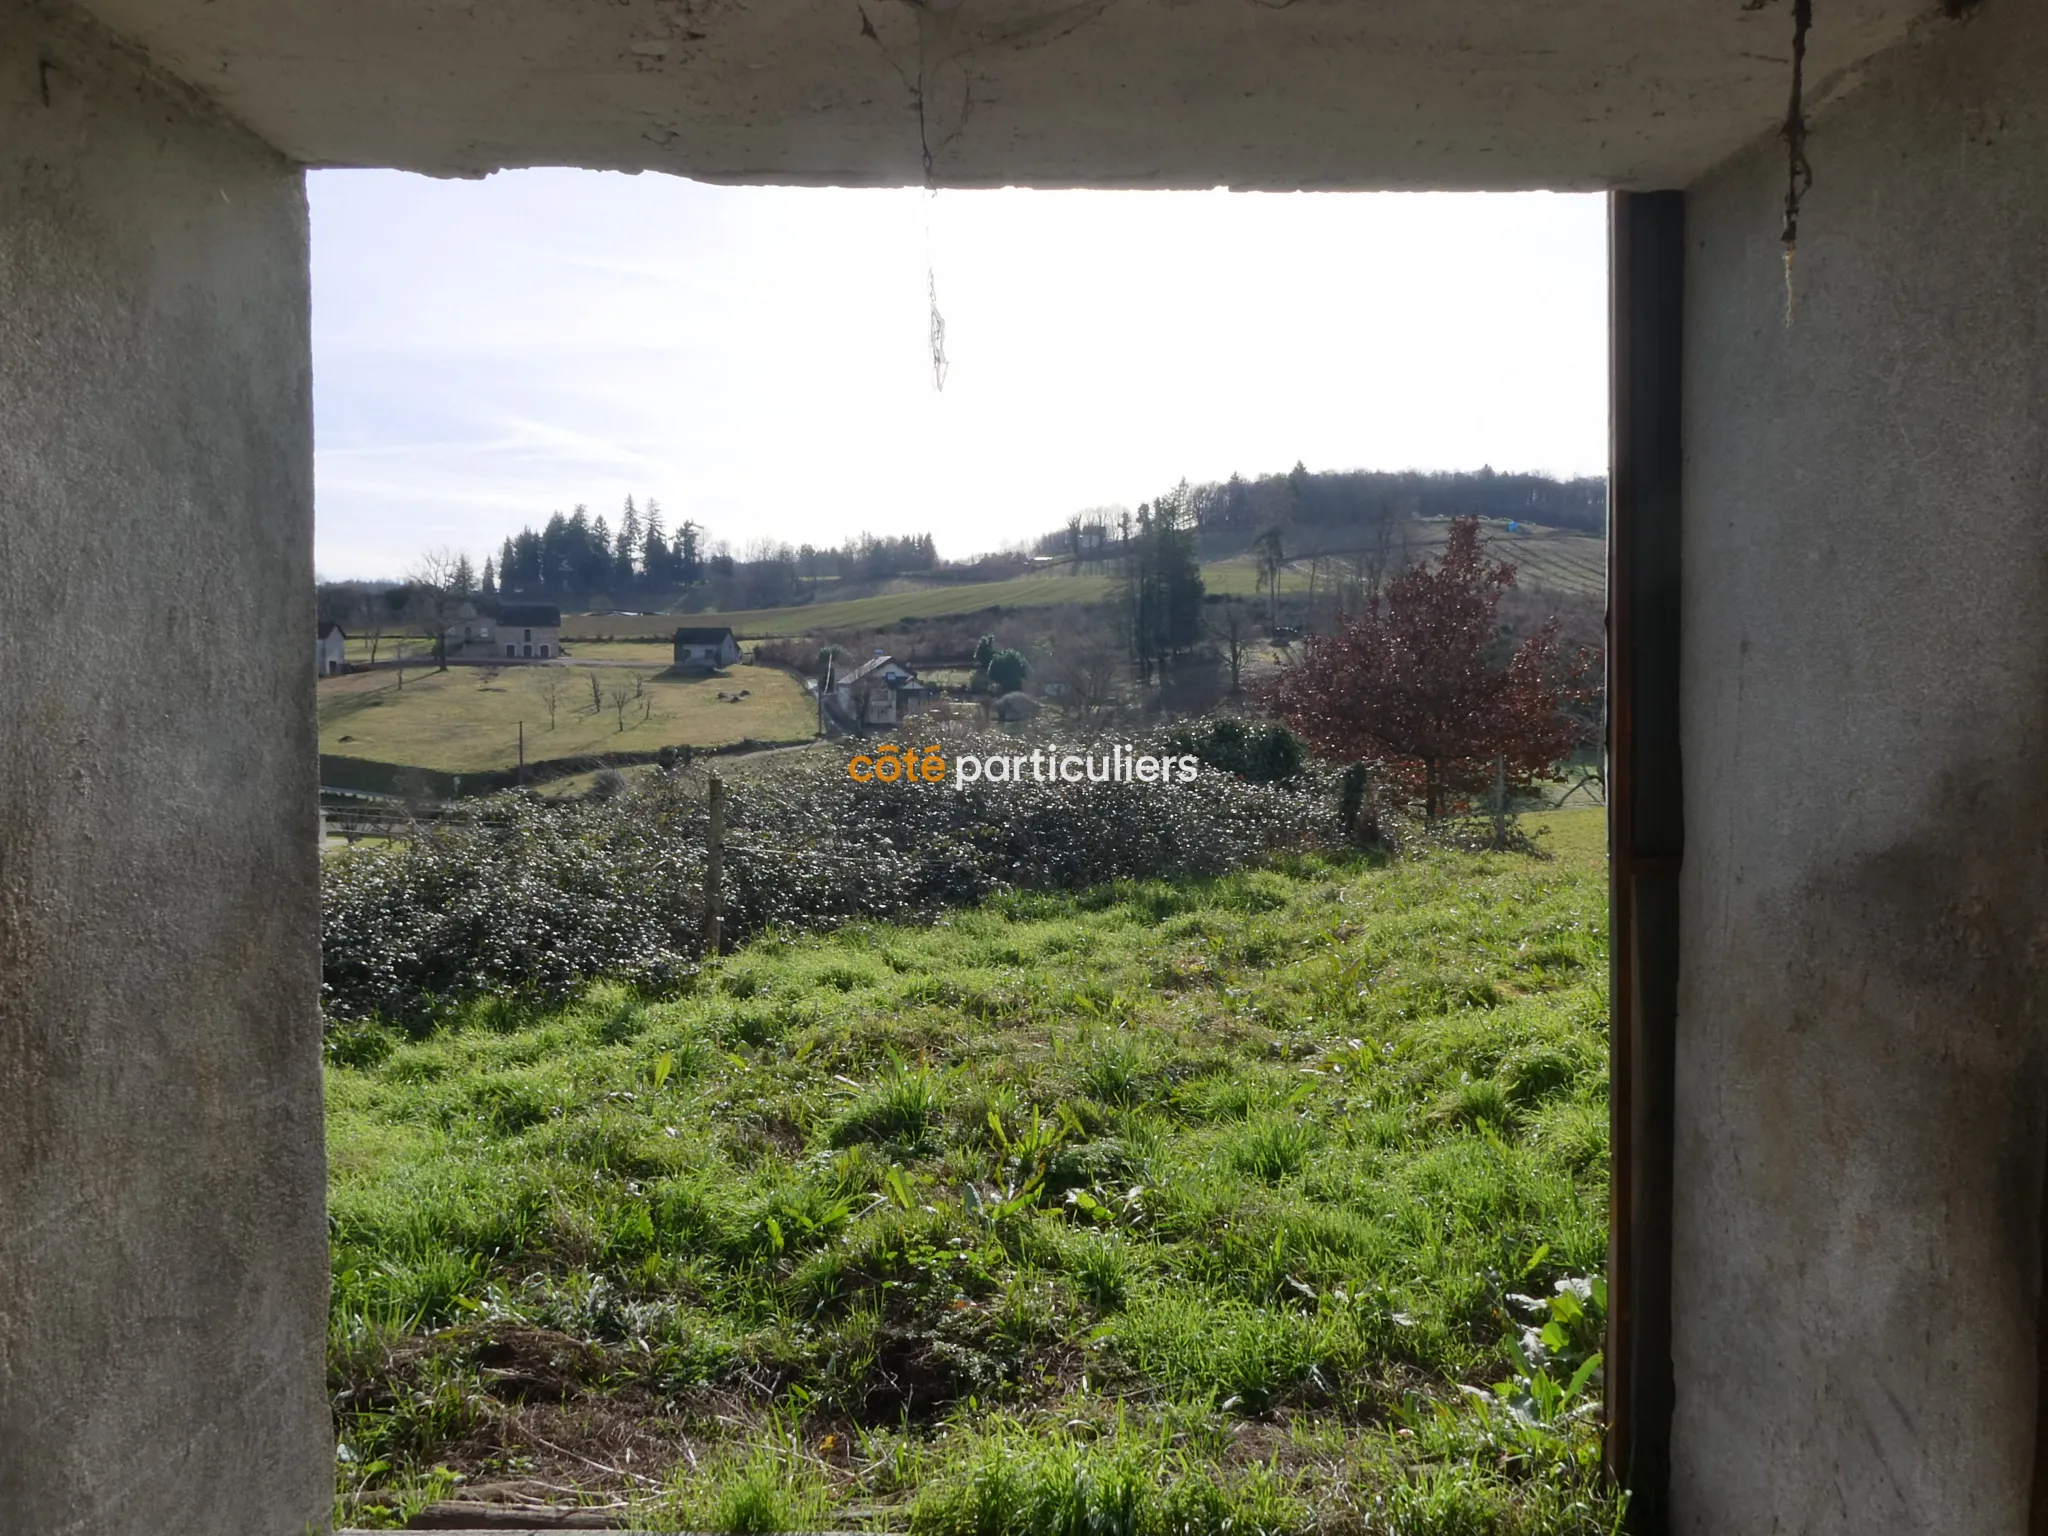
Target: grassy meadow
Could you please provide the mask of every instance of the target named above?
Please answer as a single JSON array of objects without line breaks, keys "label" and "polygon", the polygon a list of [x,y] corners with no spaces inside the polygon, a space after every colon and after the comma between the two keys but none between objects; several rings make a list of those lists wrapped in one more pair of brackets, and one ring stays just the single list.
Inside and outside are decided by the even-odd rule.
[{"label": "grassy meadow", "polygon": [[912,618],[935,618],[971,613],[995,607],[1032,607],[1071,603],[1100,603],[1114,584],[1109,576],[1064,573],[1027,576],[992,582],[906,585],[904,590],[865,597],[818,601],[791,607],[684,614],[564,614],[563,634],[566,644],[598,636],[619,640],[671,638],[677,626],[730,626],[741,640],[794,638],[826,631],[888,628]]},{"label": "grassy meadow", "polygon": [[[677,676],[661,660],[642,667],[539,665],[496,667],[467,665],[407,672],[402,689],[391,671],[364,672],[320,680],[317,690],[320,752],[459,773],[511,768],[518,762],[520,725],[523,721],[527,762],[612,752],[648,752],[670,744],[709,748],[750,738],[766,741],[803,739],[815,732],[816,704],[798,681],[775,668],[747,666],[721,677]],[[544,689],[552,683],[558,690],[552,725]],[[620,710],[612,689],[640,690]],[[717,698],[743,690],[749,695],[737,702]]]},{"label": "grassy meadow", "polygon": [[337,1512],[347,1524],[393,1524],[434,1498],[591,1505],[646,1530],[870,1529],[947,1536],[1345,1532],[1423,1536],[1573,1536],[1614,1530],[1618,1510],[1597,1476],[1596,1362],[1606,1230],[1605,916],[1601,816],[1531,816],[1542,855],[1422,850],[1393,863],[1299,856],[1206,883],[1129,882],[1075,895],[1009,894],[922,924],[857,924],[828,934],[760,938],[662,998],[599,982],[561,1008],[478,1001],[441,1029],[409,1036],[375,1023],[330,1026],[327,1090],[333,1268],[330,1375],[342,1444]]},{"label": "grassy meadow", "polygon": [[[787,639],[816,634],[890,628],[908,619],[935,619],[995,609],[1103,602],[1115,586],[1113,575],[1056,568],[1048,572],[992,582],[919,585],[905,580],[901,590],[857,598],[822,598],[802,606],[692,614],[565,614],[563,636],[583,655],[594,656],[593,640],[665,642],[679,624],[731,626],[742,640]],[[1488,522],[1484,528],[1490,552],[1517,564],[1522,585],[1597,597],[1605,588],[1605,541],[1597,536],[1545,528],[1510,535],[1504,523]],[[1256,557],[1246,554],[1204,563],[1203,576],[1209,593],[1248,598],[1261,592]],[[1419,558],[1437,553],[1447,535],[1447,521],[1417,523],[1408,553]],[[1295,559],[1281,572],[1280,589],[1287,596],[1310,592],[1310,562]],[[1320,579],[1326,585],[1331,575],[1326,567]]]},{"label": "grassy meadow", "polygon": [[[1481,526],[1489,555],[1516,564],[1519,585],[1561,593],[1598,596],[1605,591],[1605,539],[1564,530],[1531,527],[1525,533],[1509,534],[1504,522],[1488,521]],[[1249,553],[1202,565],[1207,592],[1249,599],[1262,595],[1257,558]],[[1449,531],[1447,521],[1419,521],[1412,530],[1406,558],[1433,558],[1441,553]],[[1281,573],[1280,590],[1284,596],[1309,593],[1310,561],[1292,559]],[[1346,556],[1325,558],[1318,579],[1323,591],[1348,564]]]}]

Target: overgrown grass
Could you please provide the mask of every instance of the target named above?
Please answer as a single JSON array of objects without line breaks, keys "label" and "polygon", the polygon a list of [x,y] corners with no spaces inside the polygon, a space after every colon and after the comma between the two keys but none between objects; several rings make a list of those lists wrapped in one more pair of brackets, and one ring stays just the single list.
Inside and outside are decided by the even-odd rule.
[{"label": "overgrown grass", "polygon": [[482,1001],[424,1040],[358,1024],[338,1036],[328,1087],[334,1277],[331,1356],[348,1510],[359,1523],[454,1488],[611,1505],[648,1528],[750,1531],[859,1526],[935,1533],[1158,1532],[1584,1533],[1612,1528],[1589,1416],[1598,1298],[1574,1279],[1599,1273],[1605,1241],[1604,909],[1596,815],[1554,817],[1554,858],[1427,852],[1385,867],[1307,859],[1198,884],[1127,883],[1075,896],[1013,893],[925,926],[872,924],[800,939],[765,936],[662,1002],[604,983],[553,1010]]}]

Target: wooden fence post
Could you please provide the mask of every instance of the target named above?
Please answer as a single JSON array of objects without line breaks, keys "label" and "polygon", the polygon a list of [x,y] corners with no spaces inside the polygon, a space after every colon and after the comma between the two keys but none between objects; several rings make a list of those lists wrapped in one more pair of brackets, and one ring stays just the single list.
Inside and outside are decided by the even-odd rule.
[{"label": "wooden fence post", "polygon": [[725,786],[717,773],[709,774],[709,824],[705,881],[705,937],[707,953],[715,956],[723,951],[723,895],[722,888],[725,811]]}]

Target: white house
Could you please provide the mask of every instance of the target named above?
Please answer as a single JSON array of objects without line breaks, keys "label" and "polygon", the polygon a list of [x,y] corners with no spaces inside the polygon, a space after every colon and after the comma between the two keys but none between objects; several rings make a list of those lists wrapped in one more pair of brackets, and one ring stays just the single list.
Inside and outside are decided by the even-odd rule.
[{"label": "white house", "polygon": [[494,624],[496,648],[507,659],[548,659],[560,654],[560,608],[551,605],[508,604],[501,607]]},{"label": "white house", "polygon": [[316,669],[319,676],[336,676],[346,669],[345,650],[347,636],[340,624],[323,620],[318,626],[316,646]]},{"label": "white house", "polygon": [[674,632],[674,666],[678,669],[696,667],[714,669],[736,664],[741,658],[741,651],[733,631],[728,627],[683,627]]},{"label": "white house", "polygon": [[870,659],[836,680],[834,691],[842,711],[865,726],[892,726],[922,705],[925,690],[914,671],[877,649]]}]

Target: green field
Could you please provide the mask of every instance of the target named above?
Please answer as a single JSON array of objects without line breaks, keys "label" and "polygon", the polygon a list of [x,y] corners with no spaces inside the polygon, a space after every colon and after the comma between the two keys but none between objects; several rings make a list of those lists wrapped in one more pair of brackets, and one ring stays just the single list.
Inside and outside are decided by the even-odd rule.
[{"label": "green field", "polygon": [[787,638],[826,631],[889,628],[908,618],[933,618],[970,613],[993,607],[1021,607],[1100,602],[1112,588],[1112,578],[1098,575],[1043,575],[980,583],[942,584],[904,592],[781,608],[665,615],[564,615],[563,637],[569,643],[586,636],[667,638],[679,626],[730,626],[741,639]]},{"label": "green field", "polygon": [[[730,626],[741,639],[777,639],[829,632],[887,629],[905,621],[969,614],[994,607],[1014,608],[1103,601],[1115,586],[1113,575],[1051,573],[978,584],[942,584],[865,598],[823,601],[792,607],[681,615],[565,614],[564,640],[585,640],[580,653],[592,655],[588,642],[594,638],[666,640],[679,624]],[[1605,541],[1598,537],[1543,528],[1511,536],[1499,522],[1484,525],[1490,553],[1516,563],[1522,585],[1594,597],[1604,591]],[[1256,558],[1242,555],[1203,564],[1203,575],[1209,593],[1251,598],[1260,592]],[[1433,554],[1445,541],[1448,524],[1436,521],[1417,524],[1409,552],[1413,558]],[[1310,588],[1309,561],[1293,560],[1281,574],[1281,592],[1287,596],[1306,594]],[[1325,590],[1340,556],[1333,556],[1323,565],[1317,584]]]},{"label": "green field", "polygon": [[[562,1010],[480,1003],[449,1028],[411,1040],[377,1026],[336,1026],[327,1079],[333,1267],[330,1373],[341,1433],[341,1515],[393,1524],[431,1498],[592,1505],[642,1529],[748,1531],[860,1528],[948,1536],[1354,1532],[1361,1536],[1606,1536],[1617,1513],[1599,1480],[1593,1369],[1606,1238],[1605,918],[1598,813],[1538,816],[1551,857],[1424,851],[1392,864],[1307,860],[1194,885],[1134,884],[1076,896],[1010,896],[935,921],[757,941],[664,1000],[601,983]],[[1518,1358],[1512,1342],[1546,1322],[1545,1341]]]},{"label": "green field", "polygon": [[[1482,524],[1489,556],[1515,564],[1519,586],[1598,598],[1606,591],[1606,543],[1603,537],[1536,527],[1518,535],[1507,534],[1505,524],[1489,521]],[[1437,553],[1447,537],[1447,525],[1439,522],[1423,524],[1424,534],[1416,545],[1416,553]]]},{"label": "green field", "polygon": [[[318,682],[320,753],[461,773],[500,770],[517,765],[522,721],[525,759],[530,763],[602,753],[649,752],[669,744],[708,748],[747,739],[781,741],[808,738],[815,730],[816,705],[799,682],[775,668],[743,666],[722,677],[674,677],[663,666],[583,668],[568,666],[452,667],[447,672],[409,671],[402,690],[390,671],[364,672]],[[644,694],[624,704],[624,729],[611,689],[637,682]],[[561,684],[552,725],[542,687],[551,679]],[[745,689],[749,696],[733,704],[716,697]],[[600,690],[593,701],[592,678]]]},{"label": "green field", "polygon": [[[1488,522],[1482,525],[1489,555],[1515,564],[1519,586],[1597,598],[1605,589],[1605,541],[1597,537],[1549,529],[1532,529],[1525,534],[1509,534],[1504,523]],[[1209,593],[1251,598],[1262,594],[1256,557],[1242,555],[1203,564],[1203,577]],[[1449,527],[1442,520],[1417,523],[1408,550],[1410,558],[1432,557],[1441,552]],[[1292,559],[1282,572],[1280,588],[1283,595],[1305,595],[1309,590],[1310,561]],[[1333,579],[1349,570],[1349,557],[1341,554],[1324,558],[1317,579],[1318,590],[1328,590]]]}]

